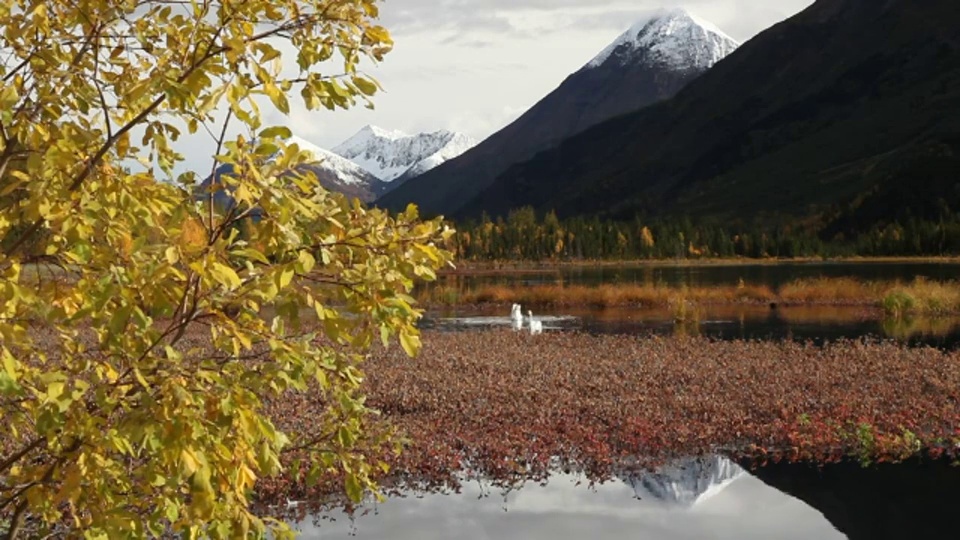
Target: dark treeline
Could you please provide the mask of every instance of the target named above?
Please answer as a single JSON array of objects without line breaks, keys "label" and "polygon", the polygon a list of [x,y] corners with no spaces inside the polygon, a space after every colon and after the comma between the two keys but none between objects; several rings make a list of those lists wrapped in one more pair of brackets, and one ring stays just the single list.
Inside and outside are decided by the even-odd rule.
[{"label": "dark treeline", "polygon": [[933,256],[960,253],[960,214],[944,213],[935,221],[910,218],[875,226],[857,234],[836,234],[826,240],[818,231],[798,226],[744,226],[695,223],[689,217],[673,220],[635,218],[631,221],[606,221],[596,217],[560,219],[552,212],[538,217],[530,207],[511,211],[506,218],[471,220],[457,224],[456,248],[462,260],[614,260],[736,257],[757,258],[833,257],[842,256]]}]

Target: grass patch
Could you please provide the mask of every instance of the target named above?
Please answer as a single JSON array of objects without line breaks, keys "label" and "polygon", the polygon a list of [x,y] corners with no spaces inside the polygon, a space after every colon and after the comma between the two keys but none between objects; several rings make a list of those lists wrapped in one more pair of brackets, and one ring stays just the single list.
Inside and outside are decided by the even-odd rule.
[{"label": "grass patch", "polygon": [[908,314],[919,313],[935,315],[960,312],[960,284],[954,281],[946,282],[935,282],[919,278],[907,285],[897,285],[888,290],[882,301],[883,308],[892,316],[903,316]]},{"label": "grass patch", "polygon": [[811,279],[796,280],[781,287],[779,291],[779,297],[781,302],[789,304],[863,304],[875,302],[883,286],[878,282],[869,282],[848,278],[815,278]]},{"label": "grass patch", "polygon": [[576,285],[572,286],[552,285],[521,286],[487,285],[473,289],[459,290],[442,286],[425,289],[419,292],[419,301],[428,304],[453,305],[460,304],[502,304],[517,303],[533,306],[586,306],[603,307],[626,306],[672,306],[683,302],[699,304],[749,302],[769,302],[777,298],[771,289],[763,286],[739,286],[690,288],[659,285],[617,285],[605,284],[593,287]]}]

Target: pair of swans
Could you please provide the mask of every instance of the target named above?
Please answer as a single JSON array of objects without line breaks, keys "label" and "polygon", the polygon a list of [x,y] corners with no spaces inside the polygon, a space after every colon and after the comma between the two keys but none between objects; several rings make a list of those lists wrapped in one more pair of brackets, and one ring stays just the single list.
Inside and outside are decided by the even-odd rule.
[{"label": "pair of swans", "polygon": [[[511,312],[512,325],[514,330],[521,330],[523,327],[523,323],[524,319],[522,313],[522,307],[518,304],[513,304]],[[534,319],[531,309],[527,311],[530,331],[531,335],[541,334],[543,331],[542,321]]]}]

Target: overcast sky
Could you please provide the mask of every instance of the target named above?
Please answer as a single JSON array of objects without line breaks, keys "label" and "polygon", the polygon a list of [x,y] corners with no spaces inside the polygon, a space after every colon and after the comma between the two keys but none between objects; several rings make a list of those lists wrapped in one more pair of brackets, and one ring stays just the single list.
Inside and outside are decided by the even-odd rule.
[{"label": "overcast sky", "polygon": [[413,132],[444,128],[464,132],[480,140],[508,123],[560,84],[565,77],[581,67],[636,21],[658,8],[680,6],[716,25],[741,42],[810,5],[812,0],[623,0],[387,0],[381,4],[381,20],[394,36],[395,48],[380,65],[368,70],[387,90],[375,97],[375,110],[358,109],[334,112],[296,112],[289,123],[299,135],[325,147],[333,146],[367,124]]},{"label": "overcast sky", "polygon": [[[330,149],[367,124],[413,133],[441,129],[460,131],[481,140],[517,117],[560,84],[565,77],[580,68],[635,22],[659,8],[684,7],[693,14],[710,21],[741,42],[812,4],[812,0],[461,0],[387,0],[381,3],[381,21],[394,37],[395,47],[379,66],[368,65],[365,71],[379,80],[386,90],[374,97],[375,111],[360,106],[347,111],[305,111],[298,96],[291,98],[292,114],[286,118],[274,113],[267,118],[270,124],[288,124],[298,136]],[[208,162],[215,146],[196,139],[180,149],[187,156],[186,168]]]}]

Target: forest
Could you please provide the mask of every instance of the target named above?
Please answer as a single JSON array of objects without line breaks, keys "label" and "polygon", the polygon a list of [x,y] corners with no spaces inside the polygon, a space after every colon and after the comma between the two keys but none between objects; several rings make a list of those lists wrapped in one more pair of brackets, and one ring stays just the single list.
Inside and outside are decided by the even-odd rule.
[{"label": "forest", "polygon": [[458,259],[469,261],[511,260],[534,261],[672,259],[727,258],[794,258],[859,256],[870,257],[909,256],[940,256],[960,253],[960,214],[943,209],[935,219],[914,217],[877,224],[856,232],[826,233],[824,229],[804,223],[792,223],[743,225],[700,222],[690,217],[672,219],[635,217],[632,221],[603,220],[597,217],[577,217],[561,219],[552,211],[540,216],[530,206],[510,211],[506,218],[483,215],[479,221],[469,220],[454,224],[457,232],[453,240]]}]

